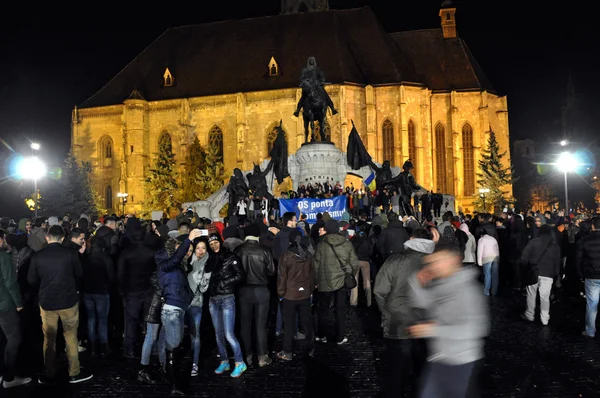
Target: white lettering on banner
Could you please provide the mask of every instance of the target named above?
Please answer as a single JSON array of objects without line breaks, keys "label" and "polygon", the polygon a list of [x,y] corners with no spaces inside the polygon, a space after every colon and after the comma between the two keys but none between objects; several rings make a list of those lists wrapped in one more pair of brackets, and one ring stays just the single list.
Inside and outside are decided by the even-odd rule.
[{"label": "white lettering on banner", "polygon": [[311,211],[315,209],[315,208],[328,207],[332,207],[334,204],[333,200],[324,200],[320,201],[315,201],[311,203]]}]

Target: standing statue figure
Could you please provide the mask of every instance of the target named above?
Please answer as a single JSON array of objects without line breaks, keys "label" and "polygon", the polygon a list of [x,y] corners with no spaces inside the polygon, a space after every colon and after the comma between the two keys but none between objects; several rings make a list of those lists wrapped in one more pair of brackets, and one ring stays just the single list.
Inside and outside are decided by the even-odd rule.
[{"label": "standing statue figure", "polygon": [[260,166],[255,163],[253,172],[247,174],[248,183],[248,187],[254,197],[257,197],[261,199],[265,196],[268,200],[272,200],[272,196],[269,191],[268,186],[266,179],[266,175],[270,172],[275,162],[272,158],[265,170],[261,172]]},{"label": "standing statue figure", "polygon": [[248,187],[244,179],[243,173],[239,168],[235,168],[231,177],[229,183],[227,187],[227,192],[229,197],[228,216],[234,215],[239,201],[239,200],[248,197]]},{"label": "standing statue figure", "polygon": [[392,181],[392,176],[391,165],[389,160],[384,160],[384,161],[381,167],[379,167],[370,159],[368,159],[369,165],[375,173],[375,176],[377,195],[375,198],[375,206],[381,206],[383,202],[384,190],[393,184],[389,182]]},{"label": "standing statue figure", "polygon": [[419,191],[423,188],[417,184],[411,172],[414,168],[412,162],[409,158],[403,165],[403,171],[396,177],[392,181],[394,185],[398,188],[402,198],[401,206],[405,215],[409,216],[414,215],[414,210],[411,204],[411,199],[412,195],[415,191]]},{"label": "standing statue figure", "polygon": [[300,78],[300,86],[302,89],[302,94],[294,114],[297,118],[301,109],[303,110],[303,116],[305,135],[305,142],[308,142],[309,124],[311,129],[311,142],[315,140],[315,121],[318,121],[321,141],[326,143],[325,130],[327,108],[331,108],[333,116],[338,113],[332,101],[324,87],[325,81],[325,77],[323,72],[317,65],[315,57],[310,56],[307,61],[307,66],[302,70]]}]

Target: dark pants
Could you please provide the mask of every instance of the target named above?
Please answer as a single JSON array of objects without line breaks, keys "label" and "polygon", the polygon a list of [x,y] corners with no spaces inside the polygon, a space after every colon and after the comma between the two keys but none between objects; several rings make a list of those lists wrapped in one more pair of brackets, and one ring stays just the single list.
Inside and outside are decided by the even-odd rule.
[{"label": "dark pants", "polygon": [[135,351],[138,334],[144,315],[148,311],[152,298],[152,291],[146,291],[144,292],[137,292],[125,294],[123,298],[123,303],[125,315],[125,327],[124,352],[134,353]]},{"label": "dark pants", "polygon": [[313,333],[313,328],[311,316],[311,302],[310,298],[299,300],[288,300],[284,299],[282,302],[282,307],[284,326],[284,334],[283,351],[286,353],[292,353],[293,341],[296,330],[296,311],[298,311],[301,325],[302,324],[307,343],[307,349],[311,350],[313,347],[314,338]]},{"label": "dark pants", "polygon": [[11,310],[0,312],[0,352],[4,351],[2,372],[4,381],[12,381],[15,375],[15,371],[18,353],[22,338],[20,327],[20,320],[16,309],[11,309]]},{"label": "dark pants", "polygon": [[340,341],[344,339],[346,331],[346,313],[348,295],[348,291],[345,287],[336,291],[330,292],[317,292],[318,302],[318,327],[317,336],[321,338],[325,337],[326,323],[332,298],[335,300],[335,325],[336,341]]},{"label": "dark pants", "polygon": [[89,342],[94,344],[99,340],[101,344],[108,344],[108,316],[110,308],[110,296],[108,293],[102,294],[97,294],[83,293],[83,301],[86,309],[87,319],[87,331]]},{"label": "dark pants", "polygon": [[268,351],[267,346],[267,320],[269,311],[270,299],[270,293],[267,285],[246,285],[240,289],[239,295],[240,309],[241,330],[242,342],[245,354],[247,356],[252,354],[252,323],[254,319],[254,323],[257,345],[256,343],[257,355],[267,355]]},{"label": "dark pants", "polygon": [[449,365],[436,362],[430,362],[427,367],[425,376],[423,380],[420,398],[474,398],[479,396],[477,391],[473,382],[476,377],[476,369],[479,361],[477,361],[461,365]]},{"label": "dark pants", "polygon": [[[387,357],[386,392],[386,397],[402,397],[404,386],[412,382],[414,386],[413,391],[416,391],[419,384],[419,380],[426,358],[426,344],[424,339],[385,339],[387,344]],[[412,369],[412,377],[408,376]]]}]

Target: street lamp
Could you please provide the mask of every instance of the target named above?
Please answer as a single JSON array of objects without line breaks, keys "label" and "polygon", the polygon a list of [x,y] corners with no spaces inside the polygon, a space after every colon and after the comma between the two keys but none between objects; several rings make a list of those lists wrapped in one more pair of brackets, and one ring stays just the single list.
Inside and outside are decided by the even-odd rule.
[{"label": "street lamp", "polygon": [[577,161],[573,154],[569,152],[562,152],[559,157],[556,164],[564,173],[565,193],[565,209],[566,215],[570,213],[568,198],[568,172],[572,172],[575,171],[578,165]]},{"label": "street lamp", "polygon": [[560,145],[564,147],[568,145],[569,144],[568,140],[561,140],[560,143]]},{"label": "street lamp", "polygon": [[486,194],[490,192],[490,189],[488,188],[480,188],[479,191],[480,195],[483,199],[483,202],[484,210],[487,211],[486,204]]},{"label": "street lamp", "polygon": [[130,195],[127,193],[123,193],[119,192],[118,194],[117,192],[117,197],[121,198],[122,202],[122,206],[123,210],[122,211],[124,216],[125,212],[125,205],[127,202],[127,197]]},{"label": "street lamp", "polygon": [[33,197],[35,209],[35,216],[37,219],[38,213],[38,196],[37,181],[41,178],[47,174],[47,168],[43,161],[35,156],[27,158],[23,158],[17,165],[16,173],[22,178],[34,181],[34,193]]},{"label": "street lamp", "polygon": [[39,143],[33,142],[32,142],[30,146],[31,148],[32,149],[38,151],[36,150],[40,150],[41,147]]}]

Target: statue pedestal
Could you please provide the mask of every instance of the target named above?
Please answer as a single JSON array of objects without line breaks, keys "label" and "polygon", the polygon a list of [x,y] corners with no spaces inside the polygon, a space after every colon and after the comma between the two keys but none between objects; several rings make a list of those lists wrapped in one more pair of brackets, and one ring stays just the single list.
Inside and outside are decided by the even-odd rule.
[{"label": "statue pedestal", "polygon": [[289,169],[295,191],[302,184],[306,185],[309,183],[313,184],[317,182],[324,183],[327,181],[334,184],[338,181],[343,184],[347,171],[346,158],[344,153],[331,143],[323,143],[317,142],[311,143],[303,144],[294,155],[289,156]]}]

